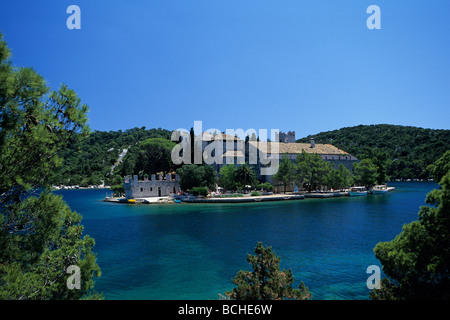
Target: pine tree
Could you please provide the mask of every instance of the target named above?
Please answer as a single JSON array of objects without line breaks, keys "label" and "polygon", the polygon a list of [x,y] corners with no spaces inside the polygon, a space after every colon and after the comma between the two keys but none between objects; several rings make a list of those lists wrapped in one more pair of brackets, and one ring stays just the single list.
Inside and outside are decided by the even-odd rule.
[{"label": "pine tree", "polygon": [[442,187],[430,192],[426,198],[426,203],[430,206],[421,206],[419,213],[419,219],[403,227],[403,231],[392,241],[378,243],[374,249],[375,254],[382,264],[384,273],[388,276],[381,281],[381,289],[373,290],[370,294],[371,299],[450,299],[450,161],[450,151],[447,151],[434,165],[431,169],[434,177]]},{"label": "pine tree", "polygon": [[283,183],[284,188],[284,192],[286,192],[287,188],[287,186],[290,182],[294,180],[295,174],[295,170],[296,168],[294,164],[289,158],[287,154],[283,155],[279,165],[279,167],[277,173],[272,177],[277,181]]},{"label": "pine tree", "polygon": [[353,168],[354,178],[355,182],[362,186],[369,188],[375,184],[376,184],[378,177],[378,167],[373,164],[372,160],[368,159],[364,159],[360,162],[354,163]]},{"label": "pine tree", "polygon": [[[51,193],[51,179],[54,168],[61,164],[61,159],[56,155],[63,147],[75,142],[89,131],[86,114],[88,107],[81,104],[75,92],[62,85],[58,91],[50,93],[44,79],[31,68],[13,68],[9,59],[9,51],[0,33],[0,206],[0,299],[77,299],[90,295],[93,284],[93,278],[101,273],[93,252],[94,240],[87,235],[82,236],[83,228],[80,215],[70,209],[61,198]],[[74,264],[80,268],[80,289],[70,289],[67,284],[67,268]],[[101,298],[96,293],[90,298]]]},{"label": "pine tree", "polygon": [[231,299],[242,300],[306,300],[311,298],[311,294],[302,281],[297,289],[292,287],[294,280],[291,269],[287,270],[280,270],[280,258],[273,252],[271,247],[264,247],[259,241],[254,251],[256,255],[248,255],[247,260],[252,267],[254,271],[248,271],[240,270],[232,281],[237,286],[224,294]]}]

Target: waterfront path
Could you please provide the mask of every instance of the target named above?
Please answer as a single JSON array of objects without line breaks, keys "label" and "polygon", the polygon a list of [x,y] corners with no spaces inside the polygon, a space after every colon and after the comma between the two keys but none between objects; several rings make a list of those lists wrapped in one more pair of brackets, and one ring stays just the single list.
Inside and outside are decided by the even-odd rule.
[{"label": "waterfront path", "polygon": [[215,197],[210,198],[188,197],[183,198],[179,199],[183,202],[192,203],[231,203],[254,202],[274,201],[295,200],[299,200],[307,198],[327,198],[347,196],[349,195],[348,192],[316,192],[318,193],[280,194],[270,195],[254,196],[232,197],[215,198]]},{"label": "waterfront path", "polygon": [[294,200],[300,200],[306,197],[302,194],[291,195],[287,194],[285,195],[273,195],[255,196],[233,197],[225,197],[221,198],[217,197],[207,198],[191,197],[187,197],[183,199],[179,199],[183,202],[192,203],[232,203],[255,202],[271,201]]},{"label": "waterfront path", "polygon": [[[175,196],[174,198],[186,203],[238,203],[259,202],[276,201],[297,200],[301,200],[307,198],[327,198],[349,196],[348,192],[317,192],[313,193],[301,193],[295,194],[291,193],[287,194],[275,194],[256,196],[247,195],[239,197],[206,197],[208,198],[192,196]],[[172,197],[152,197],[150,198],[136,198],[134,203],[147,204],[161,204],[174,203]],[[116,198],[105,198],[104,201],[111,202],[121,202]]]}]

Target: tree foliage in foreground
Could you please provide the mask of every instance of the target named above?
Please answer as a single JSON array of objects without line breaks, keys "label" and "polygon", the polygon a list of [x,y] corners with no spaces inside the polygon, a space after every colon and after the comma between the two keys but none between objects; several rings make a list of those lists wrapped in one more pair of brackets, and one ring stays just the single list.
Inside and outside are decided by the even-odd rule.
[{"label": "tree foliage in foreground", "polygon": [[[50,192],[53,170],[62,163],[57,153],[67,145],[74,143],[82,136],[88,134],[87,119],[87,106],[81,104],[75,92],[62,85],[58,91],[50,92],[43,78],[31,68],[13,68],[9,59],[9,51],[0,33],[0,239],[0,299],[77,299],[88,295],[92,298],[99,298],[98,294],[91,297],[94,276],[99,276],[100,272],[93,249],[94,241],[91,237],[82,235],[81,215],[71,211],[62,199]],[[73,291],[67,287],[67,280],[69,276],[66,272],[70,265],[79,266],[81,274],[81,288]]]},{"label": "tree foliage in foreground", "polygon": [[[87,235],[82,237],[83,227],[80,223],[81,217],[78,213],[71,211],[61,198],[45,191],[38,197],[29,197],[19,203],[2,210],[0,218],[0,246],[2,250],[0,256],[0,300],[11,299],[16,300],[79,299],[89,292],[94,284],[93,277],[100,275],[100,270],[96,262],[96,257],[93,252],[94,240]],[[67,280],[70,275],[66,272],[69,265],[77,265],[80,269],[80,289],[68,289]],[[99,298],[97,294],[91,298]]]},{"label": "tree foliage in foreground", "polygon": [[378,243],[374,249],[375,254],[383,266],[383,270],[387,276],[381,282],[381,289],[372,291],[369,296],[373,299],[386,299],[390,300],[405,299],[450,299],[450,149],[431,168],[434,179],[442,186],[438,189],[432,190],[426,197],[427,206],[421,206],[419,213],[419,219],[403,226],[403,231],[392,241]]},{"label": "tree foliage in foreground", "polygon": [[273,252],[271,247],[265,247],[259,241],[254,251],[255,255],[248,255],[247,260],[252,267],[253,271],[248,271],[240,270],[232,281],[237,286],[224,294],[231,299],[240,300],[306,300],[312,298],[310,293],[302,281],[297,289],[292,287],[294,280],[291,269],[287,270],[280,270],[280,258]]}]

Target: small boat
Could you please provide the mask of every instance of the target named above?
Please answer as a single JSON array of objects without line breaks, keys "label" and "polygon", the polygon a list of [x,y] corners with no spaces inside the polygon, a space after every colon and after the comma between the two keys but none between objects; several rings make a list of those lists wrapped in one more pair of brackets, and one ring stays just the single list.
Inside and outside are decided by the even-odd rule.
[{"label": "small boat", "polygon": [[376,185],[370,190],[372,194],[384,194],[388,193],[389,189],[388,191],[387,185]]},{"label": "small boat", "polygon": [[121,203],[136,203],[136,200],[134,199],[118,198],[117,201]]},{"label": "small boat", "polygon": [[363,187],[352,187],[348,192],[350,196],[365,196],[369,193],[368,192],[365,187],[361,186]]},{"label": "small boat", "polygon": [[177,203],[181,203],[181,200],[177,199],[174,199],[174,202]]}]

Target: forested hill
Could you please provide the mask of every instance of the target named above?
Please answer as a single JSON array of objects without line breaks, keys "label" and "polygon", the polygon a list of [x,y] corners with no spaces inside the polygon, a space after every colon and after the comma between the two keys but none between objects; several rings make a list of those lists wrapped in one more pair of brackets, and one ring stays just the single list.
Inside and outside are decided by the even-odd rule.
[{"label": "forested hill", "polygon": [[316,143],[324,143],[331,144],[361,159],[369,153],[369,149],[381,149],[389,154],[391,162],[388,168],[388,175],[393,179],[415,179],[413,178],[425,179],[429,177],[426,167],[435,161],[443,155],[445,151],[450,149],[450,130],[423,129],[418,127],[380,124],[378,125],[362,125],[324,132],[308,136],[297,140],[297,142],[310,142],[311,138],[315,138]]},{"label": "forested hill", "polygon": [[109,183],[108,179],[111,166],[116,163],[120,153],[125,149],[132,147],[149,138],[161,138],[170,139],[171,135],[171,131],[159,128],[147,129],[145,127],[139,128],[138,127],[122,131],[94,131],[78,143],[70,146],[62,150],[59,155],[63,162],[59,168],[55,168],[53,182],[57,185],[61,184],[66,185],[79,185],[84,186],[101,184],[101,181],[106,179],[105,183]]},{"label": "forested hill", "polygon": [[[377,149],[384,151],[390,156],[387,173],[392,179],[409,179],[420,178],[425,179],[429,177],[426,167],[438,159],[445,151],[450,149],[450,130],[438,130],[392,125],[361,125],[316,134],[297,140],[297,142],[310,142],[311,137],[314,137],[317,143],[329,143],[361,159],[370,157],[370,152]],[[59,155],[62,160],[62,165],[54,170],[54,183],[66,185],[99,185],[103,180],[107,184],[111,183],[112,176],[110,175],[111,167],[117,160],[124,149],[136,147],[141,142],[150,138],[159,138],[170,139],[171,131],[164,129],[147,129],[143,127],[130,129],[123,131],[95,131],[78,143],[70,146],[61,151]],[[129,153],[124,159],[131,158]]]}]

